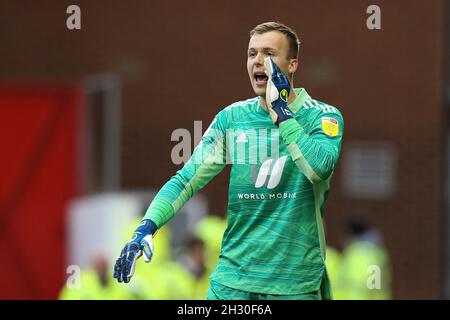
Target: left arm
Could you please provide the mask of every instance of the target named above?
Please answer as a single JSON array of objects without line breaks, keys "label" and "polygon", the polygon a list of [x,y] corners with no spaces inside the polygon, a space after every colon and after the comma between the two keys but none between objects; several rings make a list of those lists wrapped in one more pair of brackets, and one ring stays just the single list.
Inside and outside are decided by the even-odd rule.
[{"label": "left arm", "polygon": [[332,173],[336,165],[340,150],[344,123],[340,112],[320,112],[311,119],[312,123],[312,129],[308,132],[297,122],[287,105],[288,95],[291,89],[291,85],[286,76],[273,61],[270,57],[265,57],[265,68],[267,76],[269,77],[266,90],[266,101],[270,115],[275,125],[279,126],[281,135],[286,145],[293,160],[299,168],[312,183],[317,183],[326,180]]},{"label": "left arm", "polygon": [[308,133],[294,118],[284,121],[280,125],[280,134],[289,151],[290,155],[297,166],[313,184],[328,179],[334,170],[339,156],[343,134],[344,124],[342,116],[337,113],[320,113],[313,121],[312,130]]}]

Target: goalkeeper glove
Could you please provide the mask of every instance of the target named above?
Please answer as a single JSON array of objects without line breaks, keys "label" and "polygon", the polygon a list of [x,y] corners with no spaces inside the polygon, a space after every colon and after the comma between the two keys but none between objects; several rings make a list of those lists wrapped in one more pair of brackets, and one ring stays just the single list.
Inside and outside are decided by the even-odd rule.
[{"label": "goalkeeper glove", "polygon": [[292,114],[287,105],[287,102],[291,88],[290,83],[286,76],[273,61],[270,57],[266,57],[264,62],[266,75],[268,76],[266,91],[266,101],[269,113],[275,125],[279,126],[280,123],[286,120],[293,118]]},{"label": "goalkeeper glove", "polygon": [[153,238],[157,231],[157,227],[150,219],[143,219],[140,224],[133,234],[132,238],[125,246],[121,252],[120,256],[116,261],[114,268],[114,273],[113,277],[117,279],[118,281],[128,283],[133,275],[134,273],[136,261],[141,256],[143,256],[145,262],[150,262],[152,258],[154,250]]}]

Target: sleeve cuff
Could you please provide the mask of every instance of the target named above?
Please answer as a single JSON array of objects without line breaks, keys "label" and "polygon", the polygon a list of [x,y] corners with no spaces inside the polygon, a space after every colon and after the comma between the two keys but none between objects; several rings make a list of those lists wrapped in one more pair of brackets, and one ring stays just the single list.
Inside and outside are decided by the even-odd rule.
[{"label": "sleeve cuff", "polygon": [[280,134],[287,145],[297,140],[301,133],[304,129],[300,125],[296,119],[290,119],[281,123],[279,127],[280,129]]},{"label": "sleeve cuff", "polygon": [[174,211],[172,206],[168,201],[158,199],[154,199],[150,205],[143,219],[148,219],[152,221],[158,228],[160,228],[169,221],[172,216]]}]

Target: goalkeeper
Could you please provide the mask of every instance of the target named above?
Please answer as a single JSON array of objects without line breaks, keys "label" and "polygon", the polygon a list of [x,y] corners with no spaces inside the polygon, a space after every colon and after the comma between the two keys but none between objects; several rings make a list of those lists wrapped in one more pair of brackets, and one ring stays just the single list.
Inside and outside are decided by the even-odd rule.
[{"label": "goalkeeper", "polygon": [[[228,160],[232,160],[228,200],[228,225],[224,233],[219,263],[212,275],[206,299],[331,299],[332,295],[325,266],[324,207],[330,187],[330,181],[339,156],[344,127],[343,117],[337,108],[311,98],[304,88],[293,88],[293,76],[298,66],[299,40],[294,31],[288,27],[274,22],[267,22],[257,26],[251,31],[247,59],[248,74],[256,97],[251,99],[234,103],[220,111],[212,122],[190,159],[160,190],[150,205],[140,225],[136,230],[131,241],[126,244],[114,268],[114,277],[120,282],[130,282],[137,258],[143,254],[145,261],[150,261],[154,250],[152,239],[158,229],[164,226],[196,192],[202,188],[223,170]],[[269,152],[265,157],[258,157],[261,147]],[[247,152],[238,152],[243,147]]]}]

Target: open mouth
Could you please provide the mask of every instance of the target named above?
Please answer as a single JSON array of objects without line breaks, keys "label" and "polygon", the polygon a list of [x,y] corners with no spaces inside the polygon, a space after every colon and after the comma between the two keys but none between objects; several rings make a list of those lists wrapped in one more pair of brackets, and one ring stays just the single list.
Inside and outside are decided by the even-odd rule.
[{"label": "open mouth", "polygon": [[266,86],[267,84],[268,78],[265,72],[255,72],[254,74],[255,82],[257,86]]}]

